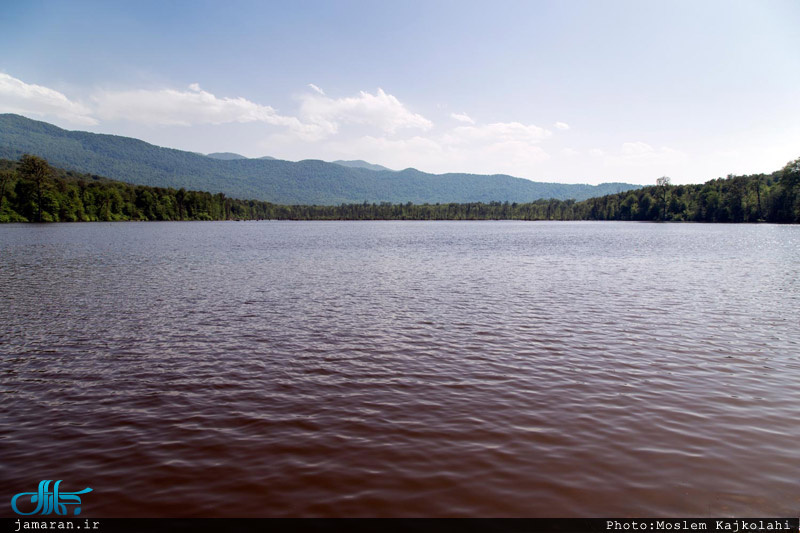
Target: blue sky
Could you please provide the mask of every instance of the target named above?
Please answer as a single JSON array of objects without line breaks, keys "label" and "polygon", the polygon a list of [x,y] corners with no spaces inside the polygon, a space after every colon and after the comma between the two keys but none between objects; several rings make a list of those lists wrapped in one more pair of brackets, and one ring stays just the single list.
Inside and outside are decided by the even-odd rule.
[{"label": "blue sky", "polygon": [[677,183],[701,182],[730,173],[769,172],[800,156],[800,2],[795,0],[723,1],[403,1],[160,2],[5,1],[0,19],[0,112],[13,112],[73,129],[132,136],[160,145],[199,152],[230,151],[253,157],[268,155],[285,159],[363,159],[397,169],[411,167],[432,172],[506,173],[535,180],[592,183],[616,180],[647,184],[666,174]]}]

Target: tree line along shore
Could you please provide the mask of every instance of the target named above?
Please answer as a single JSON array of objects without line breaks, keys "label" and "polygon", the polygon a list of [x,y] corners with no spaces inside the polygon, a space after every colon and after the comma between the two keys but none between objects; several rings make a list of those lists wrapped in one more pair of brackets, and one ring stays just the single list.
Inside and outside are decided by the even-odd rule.
[{"label": "tree line along shore", "polygon": [[497,202],[417,204],[367,203],[334,205],[283,205],[260,201],[230,198],[221,193],[216,193],[128,184],[98,176],[53,168],[43,159],[34,155],[25,155],[18,161],[0,160],[0,222],[153,221],[250,220],[607,220],[630,221],[680,221],[738,223],[749,222],[800,223],[800,157],[774,173],[735,176],[731,175],[696,185],[671,185],[669,178],[660,178],[656,185],[581,201],[544,199],[526,203]]}]

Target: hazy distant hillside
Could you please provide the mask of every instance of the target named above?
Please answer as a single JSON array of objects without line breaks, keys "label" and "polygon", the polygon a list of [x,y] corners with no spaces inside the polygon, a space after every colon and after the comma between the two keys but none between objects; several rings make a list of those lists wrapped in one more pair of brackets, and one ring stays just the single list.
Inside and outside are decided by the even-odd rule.
[{"label": "hazy distant hillside", "polygon": [[332,163],[347,167],[354,168],[364,168],[376,171],[387,171],[392,169],[377,164],[373,164],[362,160],[337,160]]},{"label": "hazy distant hillside", "polygon": [[216,152],[207,154],[207,158],[208,157],[221,160],[230,160],[247,159],[246,157],[236,153],[228,152]]},{"label": "hazy distant hillside", "polygon": [[[250,159],[245,156],[241,155],[237,153],[229,152],[215,152],[213,153],[206,154],[206,156],[214,159],[225,160],[231,160]],[[275,160],[276,158],[269,156],[263,156],[255,159],[270,160]]]},{"label": "hazy distant hillside", "polygon": [[373,170],[314,160],[295,162],[270,159],[218,159],[189,152],[155,146],[134,138],[64,130],[50,124],[11,114],[1,114],[0,119],[0,157],[15,159],[28,152],[47,159],[52,165],[76,171],[100,175],[135,184],[220,192],[232,197],[261,200],[285,204],[312,204],[329,205],[358,202],[428,203],[498,201],[527,202],[542,198],[573,199],[579,200],[633,189],[639,186],[621,183],[609,183],[596,186],[536,182],[504,175],[430,174],[411,169],[401,171]]}]

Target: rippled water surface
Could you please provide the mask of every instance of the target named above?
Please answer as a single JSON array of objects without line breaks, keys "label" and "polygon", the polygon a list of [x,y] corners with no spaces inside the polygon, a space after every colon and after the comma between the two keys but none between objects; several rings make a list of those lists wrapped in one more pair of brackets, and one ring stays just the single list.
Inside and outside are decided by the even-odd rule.
[{"label": "rippled water surface", "polygon": [[[6,502],[17,492],[34,491],[41,479],[64,479],[62,490],[95,489],[82,499],[86,516],[796,516],[800,508],[800,226],[599,223],[429,222],[223,222],[0,225],[0,485]],[[12,515],[7,502],[0,514]]]}]

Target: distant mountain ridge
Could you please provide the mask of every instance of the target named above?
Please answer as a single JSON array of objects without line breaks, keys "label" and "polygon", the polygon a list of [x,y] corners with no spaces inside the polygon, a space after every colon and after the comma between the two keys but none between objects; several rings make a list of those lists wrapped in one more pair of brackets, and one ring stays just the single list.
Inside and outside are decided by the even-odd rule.
[{"label": "distant mountain ridge", "polygon": [[248,159],[248,158],[239,154],[230,152],[215,152],[207,154],[206,156],[214,159],[225,160],[233,160]]},{"label": "distant mountain ridge", "polygon": [[[361,160],[337,160],[332,162],[332,163],[351,168],[364,168],[377,171],[392,170],[381,165],[374,164]],[[215,153],[204,154],[208,157],[221,160],[233,160],[252,159],[237,153],[229,152],[213,152]],[[276,158],[269,156],[264,156],[253,159],[271,160],[275,160]]]},{"label": "distant mountain ridge", "polygon": [[489,202],[493,201],[528,202],[543,198],[580,200],[641,187],[623,183],[607,183],[595,186],[536,182],[504,175],[447,174],[435,175],[412,169],[397,171],[373,169],[314,160],[294,162],[272,159],[219,159],[190,152],[156,146],[137,139],[113,135],[65,130],[45,122],[35,121],[15,114],[0,114],[0,158],[17,159],[27,153],[43,157],[55,166],[136,184],[224,193],[231,197],[262,200],[282,204],[338,205],[342,203],[379,202],[406,203]]},{"label": "distant mountain ridge", "polygon": [[351,168],[364,168],[377,171],[391,171],[393,170],[381,165],[374,164],[361,160],[337,160],[332,162],[332,163],[340,165]]}]

